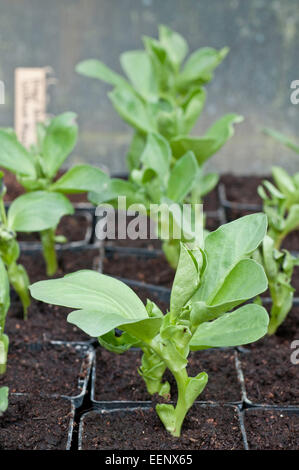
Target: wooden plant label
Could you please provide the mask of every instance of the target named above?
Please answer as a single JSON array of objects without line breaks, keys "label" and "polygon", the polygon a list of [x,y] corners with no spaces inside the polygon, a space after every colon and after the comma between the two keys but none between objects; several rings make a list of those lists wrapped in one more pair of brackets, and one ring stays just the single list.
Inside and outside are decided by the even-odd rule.
[{"label": "wooden plant label", "polygon": [[15,73],[15,130],[19,140],[20,140],[25,147],[29,148],[32,144],[36,144],[37,139],[36,128],[37,123],[45,120],[46,114],[46,100],[47,76],[48,68],[16,68]]}]

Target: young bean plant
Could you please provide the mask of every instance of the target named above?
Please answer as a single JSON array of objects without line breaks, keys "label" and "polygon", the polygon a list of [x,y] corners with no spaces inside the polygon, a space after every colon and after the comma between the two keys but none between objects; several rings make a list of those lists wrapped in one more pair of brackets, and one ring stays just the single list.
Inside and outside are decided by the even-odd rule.
[{"label": "young bean plant", "polygon": [[[208,190],[204,184],[196,186],[198,179],[198,164],[193,152],[189,151],[172,165],[172,153],[171,148],[167,140],[159,134],[148,134],[146,145],[141,155],[140,162],[140,169],[132,170],[130,182],[112,177],[107,184],[107,188],[99,193],[91,192],[88,197],[96,205],[107,203],[119,209],[119,195],[126,197],[126,205],[123,209],[135,208],[137,212],[150,217],[156,223],[159,238],[163,241],[163,250],[170,265],[175,269],[178,263],[180,248],[180,241],[193,241],[200,231],[196,231],[195,224],[192,229],[192,222],[195,218],[195,211],[197,211],[198,220],[202,227],[202,214],[201,207],[195,204],[200,204],[203,194]],[[183,203],[188,203],[192,214],[189,225],[183,213]],[[164,212],[166,217],[160,217],[159,210],[153,211],[154,204],[157,208],[168,209]],[[180,208],[179,215],[173,208]]]},{"label": "young bean plant", "polygon": [[[68,112],[55,117],[45,124],[38,124],[37,132],[38,136],[38,142],[28,150],[18,141],[16,136],[11,129],[0,129],[0,167],[7,169],[16,175],[19,182],[27,192],[34,192],[43,191],[43,197],[47,205],[47,194],[51,205],[52,194],[59,195],[56,202],[58,214],[73,213],[68,199],[64,194],[81,193],[91,190],[99,190],[104,183],[107,176],[99,169],[86,165],[77,165],[70,169],[56,181],[55,180],[61,167],[75,146],[77,138],[77,125],[75,121],[76,114]],[[56,235],[56,229],[60,219],[55,220],[55,224],[45,229],[40,231],[40,236],[48,275],[53,275],[57,269],[57,261],[55,249],[55,243],[62,243],[66,241],[65,237]]]},{"label": "young bean plant", "polygon": [[143,36],[144,50],[125,51],[120,58],[120,62],[127,79],[111,70],[101,61],[92,59],[84,61],[78,64],[76,70],[80,74],[106,82],[115,88],[108,95],[113,105],[123,120],[133,127],[134,135],[127,157],[127,163],[130,173],[140,168],[140,160],[147,141],[146,137],[150,133],[159,133],[169,142],[172,152],[171,167],[189,151],[193,152],[199,165],[197,187],[204,185],[210,192],[218,182],[218,174],[214,173],[204,174],[202,168],[205,162],[222,147],[233,134],[233,124],[242,121],[242,117],[235,114],[228,114],[215,122],[203,136],[189,136],[204,107],[206,99],[206,92],[204,87],[213,77],[213,72],[226,56],[228,52],[228,47],[218,50],[208,47],[200,48],[194,52],[186,59],[188,52],[188,45],[185,39],[179,34],[162,24],[159,28],[159,40]]},{"label": "young bean plant", "polygon": [[272,167],[272,175],[275,185],[265,179],[262,185],[258,187],[258,192],[263,201],[264,211],[268,218],[269,227],[268,232],[258,252],[254,254],[255,259],[263,265],[268,278],[269,289],[272,300],[272,306],[270,315],[269,334],[274,334],[278,328],[285,319],[292,307],[294,290],[291,285],[293,271],[295,266],[299,264],[299,259],[294,256],[285,249],[281,249],[282,244],[286,237],[293,231],[299,228],[299,172],[291,178],[284,169],[277,167]]},{"label": "young bean plant", "polygon": [[[182,424],[188,411],[206,386],[208,379],[206,372],[202,371],[194,377],[188,376],[187,369],[189,352],[210,348],[237,346],[255,341],[265,335],[268,325],[268,314],[262,306],[252,303],[238,307],[248,300],[267,289],[267,280],[262,266],[250,258],[265,236],[267,228],[267,220],[265,214],[253,214],[222,226],[206,237],[204,247],[191,249],[181,244],[180,258],[171,293],[170,308],[165,314],[152,302],[148,300],[145,306],[134,292],[126,285],[118,280],[93,271],[85,270],[68,275],[60,279],[44,281],[33,284],[30,289],[33,297],[42,301],[75,309],[68,317],[69,322],[76,325],[92,337],[97,337],[102,346],[116,353],[123,353],[132,346],[141,348],[143,352],[142,362],[139,371],[146,384],[148,392],[151,394],[158,393],[169,400],[170,384],[162,378],[165,370],[169,369],[177,384],[178,397],[176,406],[167,403],[157,404],[156,410],[167,431],[174,436],[180,436]],[[115,327],[123,332],[120,337],[115,335]]]}]

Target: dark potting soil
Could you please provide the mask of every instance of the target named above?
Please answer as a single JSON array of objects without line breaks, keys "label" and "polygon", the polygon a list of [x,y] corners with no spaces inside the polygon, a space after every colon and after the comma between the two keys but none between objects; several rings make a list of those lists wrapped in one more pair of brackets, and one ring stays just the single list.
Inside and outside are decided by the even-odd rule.
[{"label": "dark potting soil", "polygon": [[134,256],[124,256],[118,253],[115,253],[103,260],[103,273],[109,275],[121,277],[159,286],[167,287],[171,287],[174,279],[175,272],[169,265],[166,260],[164,255],[157,256],[156,258],[145,258]]},{"label": "dark potting soil", "polygon": [[[57,273],[52,277],[55,278],[60,277],[66,274],[82,269],[91,269],[96,268],[99,260],[99,251],[96,247],[95,249],[74,251],[73,250],[57,251],[58,268]],[[39,280],[49,279],[46,273],[46,266],[42,254],[38,251],[37,253],[31,254],[22,253],[17,263],[23,264],[25,267],[29,276],[31,284]]]},{"label": "dark potting soil", "polygon": [[[277,335],[265,338],[251,345],[247,353],[240,354],[241,366],[243,371],[247,396],[249,400],[256,404],[283,405],[299,405],[299,367],[291,362],[291,355],[294,351],[291,347],[291,341]],[[299,338],[295,336],[294,340]]]},{"label": "dark potting soil", "polygon": [[[96,354],[95,399],[101,401],[110,400],[139,401],[144,401],[157,400],[159,397],[153,397],[147,392],[145,384],[143,380],[138,373],[138,369],[141,364],[141,357],[142,353],[139,351],[129,351],[121,355],[117,355],[99,347]],[[236,402],[241,401],[241,390],[237,375],[233,350],[215,350],[211,351],[203,351],[195,353],[191,353],[189,357],[188,374],[193,377],[203,370],[209,374],[209,380],[207,386],[198,398],[201,401],[226,402]],[[170,372],[167,371],[164,378],[171,384],[171,400],[177,400],[177,392],[175,382]]]},{"label": "dark potting soil", "polygon": [[[73,325],[67,322],[67,316],[71,309],[46,304],[33,299],[29,308],[27,321],[23,321],[23,313],[21,304],[15,293],[13,293],[13,300],[7,316],[5,332],[9,335],[11,344],[17,344],[37,342],[48,340],[77,341],[85,341],[89,339],[87,335]],[[81,269],[93,269],[98,261],[99,251],[96,249],[85,251],[66,251],[58,252],[59,269],[54,277],[60,277],[68,273],[74,272]],[[47,279],[44,260],[39,252],[33,255],[22,254],[19,261],[26,267],[31,283],[41,280]]]},{"label": "dark potting soil", "polygon": [[28,319],[24,322],[22,307],[20,302],[15,302],[11,305],[6,322],[5,330],[10,339],[10,345],[54,340],[67,341],[85,341],[90,338],[83,332],[73,325],[67,322],[67,315],[72,310],[63,307],[55,306],[36,301],[33,298],[29,311]]},{"label": "dark potting soil", "polygon": [[71,417],[71,405],[69,401],[59,398],[47,398],[23,396],[14,396],[10,395],[8,409],[0,419],[0,450],[66,450],[69,425]]},{"label": "dark potting soil", "polygon": [[[35,345],[23,345],[13,345],[10,348],[6,375],[0,376],[0,385],[5,385],[9,387],[11,393],[29,393],[33,395],[44,395],[48,394],[75,396],[79,394],[78,380],[80,377],[80,372],[83,359],[78,351],[73,347],[69,347],[61,345],[52,345],[44,343]],[[87,367],[83,367],[83,374],[86,368]]]},{"label": "dark potting soil", "polygon": [[189,450],[225,449],[230,450],[243,449],[242,437],[237,410],[227,407],[207,407],[194,405],[189,411],[183,425],[181,437],[177,438],[171,436],[164,428],[154,409],[142,409],[130,411],[122,411],[106,414],[91,413],[83,417],[82,450],[89,450]]},{"label": "dark potting soil", "polygon": [[299,446],[299,415],[289,412],[278,410],[246,410],[244,414],[244,419],[249,447],[252,450],[298,450]]},{"label": "dark potting soil", "polygon": [[[115,238],[107,238],[104,243],[108,246],[114,246],[136,248],[145,248],[151,251],[156,249],[157,250],[162,250],[162,243],[159,239],[155,239],[151,237],[150,230],[150,221],[147,217],[147,227],[146,238],[144,239],[137,238],[136,240],[133,240],[127,236],[123,239],[117,238],[119,237],[118,228],[118,220],[116,216],[115,223]],[[206,222],[206,229],[210,231],[216,230],[221,224],[219,217],[207,217]],[[133,216],[131,217],[127,216],[127,226],[134,218]],[[127,228],[124,236],[128,233]],[[135,230],[139,230],[138,228]]]},{"label": "dark potting soil", "polygon": [[260,197],[257,192],[258,186],[266,179],[271,181],[271,178],[268,176],[256,177],[258,176],[237,176],[229,173],[221,176],[221,181],[225,186],[227,200],[231,202],[241,203],[248,204],[262,204],[262,201]]},{"label": "dark potting soil", "polygon": [[[87,231],[90,224],[88,219],[82,215],[75,214],[62,217],[56,231],[57,235],[61,235],[66,236],[67,242],[80,241],[84,241],[86,237]],[[38,233],[19,233],[17,237],[19,241],[29,241],[40,242],[40,237]]]}]

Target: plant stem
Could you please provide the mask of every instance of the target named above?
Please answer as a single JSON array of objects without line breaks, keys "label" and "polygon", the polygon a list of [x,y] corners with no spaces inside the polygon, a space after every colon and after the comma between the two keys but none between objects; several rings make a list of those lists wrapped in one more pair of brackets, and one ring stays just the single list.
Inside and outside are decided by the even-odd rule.
[{"label": "plant stem", "polygon": [[178,398],[177,403],[175,409],[175,423],[173,431],[170,431],[174,437],[179,437],[181,433],[181,428],[186,415],[190,407],[187,404],[185,399],[186,393],[185,394],[187,379],[188,381],[188,375],[185,368],[178,373],[172,372],[176,381],[178,393]]},{"label": "plant stem", "polygon": [[46,267],[47,275],[50,276],[54,275],[56,272],[58,267],[57,262],[57,258],[55,248],[55,229],[51,228],[46,230],[41,231],[40,234],[43,250],[43,255],[46,263]]}]

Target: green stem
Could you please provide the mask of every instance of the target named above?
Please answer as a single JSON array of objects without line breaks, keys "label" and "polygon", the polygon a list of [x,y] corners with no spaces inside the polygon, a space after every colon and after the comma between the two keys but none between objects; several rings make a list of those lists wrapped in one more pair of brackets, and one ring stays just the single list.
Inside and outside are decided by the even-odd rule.
[{"label": "green stem", "polygon": [[7,358],[9,343],[8,335],[2,334],[0,336],[0,375],[1,375],[5,374],[7,366]]},{"label": "green stem", "polygon": [[40,232],[41,242],[42,242],[43,254],[46,263],[46,267],[47,275],[51,276],[55,274],[58,268],[57,259],[55,248],[55,229],[51,228]]},{"label": "green stem", "polygon": [[190,407],[186,402],[185,398],[186,396],[186,386],[188,378],[188,373],[187,375],[186,369],[184,369],[178,373],[172,372],[176,381],[178,393],[178,398],[176,406],[174,412],[175,420],[174,429],[169,432],[175,437],[179,437],[181,433],[181,428],[184,421],[186,415]]}]

